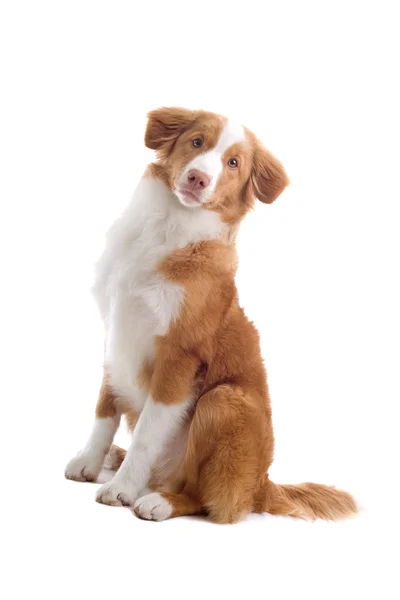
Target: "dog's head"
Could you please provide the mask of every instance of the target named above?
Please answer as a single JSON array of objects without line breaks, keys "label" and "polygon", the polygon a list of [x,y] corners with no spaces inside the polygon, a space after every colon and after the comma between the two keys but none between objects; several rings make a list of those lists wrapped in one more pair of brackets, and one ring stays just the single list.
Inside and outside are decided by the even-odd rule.
[{"label": "dog's head", "polygon": [[146,146],[157,152],[164,179],[181,203],[188,208],[216,210],[227,223],[237,221],[253,205],[254,197],[265,203],[271,203],[276,199],[288,184],[288,178],[281,164],[258,140],[249,130],[219,115],[203,111],[192,111],[180,108],[163,108],[149,112],[145,140]]}]

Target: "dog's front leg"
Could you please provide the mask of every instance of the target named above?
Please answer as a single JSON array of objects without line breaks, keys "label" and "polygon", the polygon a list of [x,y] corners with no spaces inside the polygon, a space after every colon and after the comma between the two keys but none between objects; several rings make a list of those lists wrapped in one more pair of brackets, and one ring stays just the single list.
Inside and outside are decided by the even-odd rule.
[{"label": "dog's front leg", "polygon": [[98,491],[96,498],[97,502],[113,505],[133,506],[136,500],[146,487],[150,477],[152,469],[155,465],[165,446],[176,434],[186,414],[192,405],[193,401],[193,383],[195,378],[198,362],[192,357],[175,352],[167,358],[163,355],[156,365],[148,396],[133,433],[132,442],[120,467],[113,479],[102,486]]},{"label": "dog's front leg", "polygon": [[91,434],[86,445],[80,453],[69,462],[66,468],[65,473],[66,478],[78,481],[96,481],[105,459],[106,455],[109,450],[120,422],[120,414],[114,394],[108,384],[106,374],[104,374],[103,380],[98,399],[96,409],[96,416]]}]

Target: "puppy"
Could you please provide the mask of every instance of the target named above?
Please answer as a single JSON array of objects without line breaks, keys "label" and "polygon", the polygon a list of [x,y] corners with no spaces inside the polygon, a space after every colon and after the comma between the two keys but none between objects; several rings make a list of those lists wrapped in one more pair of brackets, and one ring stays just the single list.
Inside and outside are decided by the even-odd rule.
[{"label": "puppy", "polygon": [[[97,491],[98,503],[128,506],[141,518],[158,521],[182,515],[205,514],[218,523],[232,523],[248,512],[288,515],[303,518],[341,519],[356,512],[356,505],[350,494],[327,486],[308,483],[297,485],[276,485],[267,476],[273,457],[274,442],[269,394],[257,331],[239,305],[234,279],[237,266],[235,240],[239,225],[256,200],[271,204],[288,185],[288,178],[281,164],[248,129],[214,113],[163,107],[149,114],[144,144],[156,152],[156,161],[148,166],[129,206],[109,231],[105,250],[97,265],[94,292],[105,326],[104,376],[97,404],[93,429],[85,448],[66,466],[66,478],[78,481],[95,481],[103,465],[117,471],[114,477]],[[132,431],[132,442],[127,452],[111,444],[124,414]]]}]

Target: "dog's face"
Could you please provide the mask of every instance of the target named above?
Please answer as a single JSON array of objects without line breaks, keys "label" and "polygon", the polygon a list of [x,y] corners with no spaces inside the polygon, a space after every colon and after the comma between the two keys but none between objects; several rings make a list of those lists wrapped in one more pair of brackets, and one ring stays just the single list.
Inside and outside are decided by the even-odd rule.
[{"label": "dog's face", "polygon": [[255,197],[264,202],[270,203],[278,197],[288,183],[287,175],[279,161],[268,152],[251,132],[219,115],[203,111],[191,111],[179,108],[162,108],[149,113],[145,138],[145,142],[148,147],[157,151],[163,178],[182,204],[190,209],[201,209],[216,210],[227,223],[237,221],[252,205]]}]

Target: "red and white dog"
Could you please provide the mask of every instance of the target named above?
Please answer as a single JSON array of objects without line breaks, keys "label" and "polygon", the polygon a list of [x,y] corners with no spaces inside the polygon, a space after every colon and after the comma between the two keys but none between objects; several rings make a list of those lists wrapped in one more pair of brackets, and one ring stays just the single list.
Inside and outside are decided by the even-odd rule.
[{"label": "red and white dog", "polygon": [[[269,396],[257,331],[239,306],[234,279],[237,263],[235,240],[239,224],[256,200],[271,204],[289,183],[281,163],[269,153],[249,130],[213,113],[165,107],[149,114],[144,143],[157,152],[157,161],[149,166],[124,214],[110,229],[105,250],[97,266],[97,277],[94,292],[106,327],[104,377],[96,409],[96,419],[87,445],[66,467],[66,477],[78,481],[95,481],[103,465],[118,471],[115,476],[98,490],[96,501],[106,504],[130,506],[139,517],[157,521],[181,515],[207,514],[216,522],[234,522],[247,512],[264,512],[308,518],[338,519],[356,513],[356,505],[349,493],[318,484],[278,485],[270,481],[267,473],[272,461],[274,443]],[[132,442],[127,452],[111,444],[124,413],[132,432]]]}]

